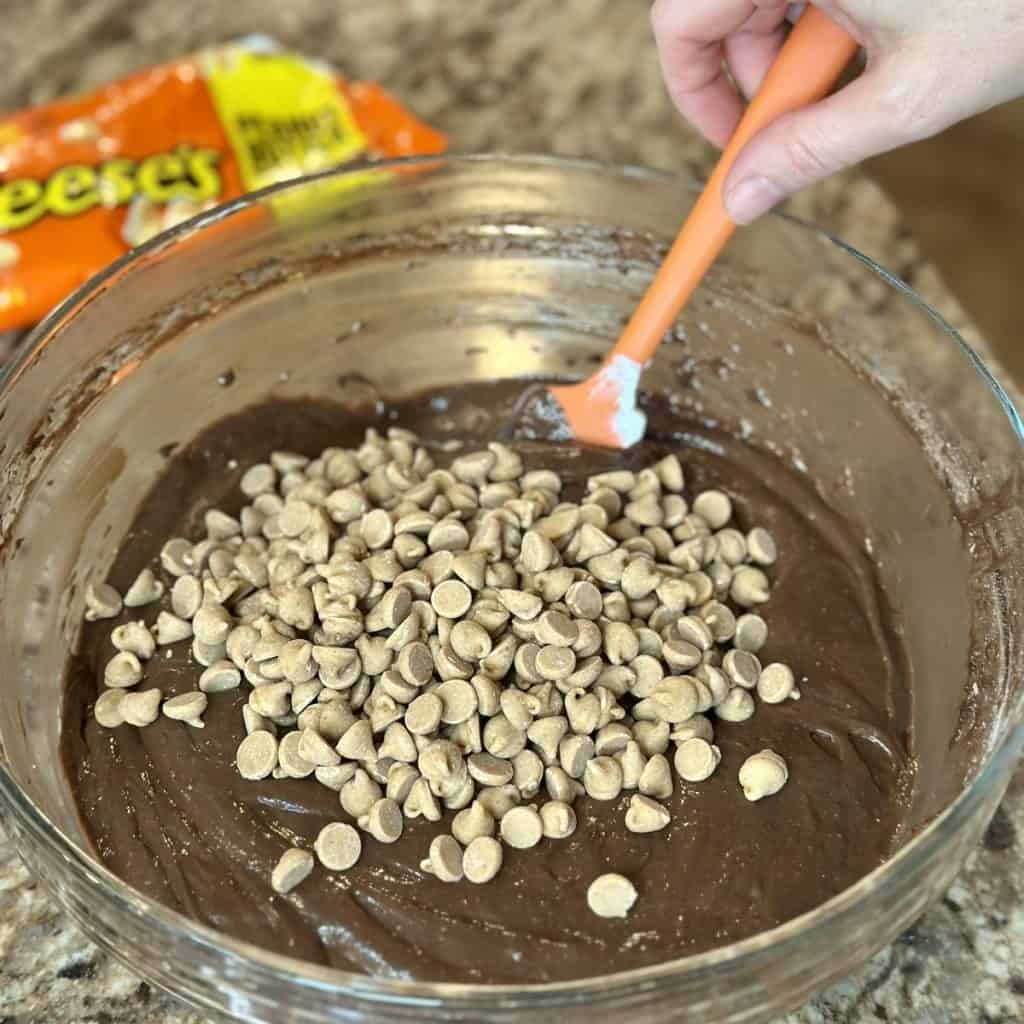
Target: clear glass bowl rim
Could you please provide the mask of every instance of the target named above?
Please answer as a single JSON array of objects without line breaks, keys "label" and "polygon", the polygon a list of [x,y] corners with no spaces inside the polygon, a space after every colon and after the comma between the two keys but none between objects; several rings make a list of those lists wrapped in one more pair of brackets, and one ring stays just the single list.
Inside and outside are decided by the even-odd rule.
[{"label": "clear glass bowl rim", "polygon": [[[691,978],[771,950],[774,957],[812,937],[818,927],[855,914],[862,901],[880,889],[892,887],[916,865],[939,856],[1024,751],[1024,720],[1010,724],[1001,740],[990,751],[975,778],[948,807],[881,866],[822,905],[775,928],[721,948],[636,969],[566,982],[502,985],[400,981],[347,972],[282,955],[226,935],[166,907],[131,888],[58,829],[20,788],[0,756],[0,808],[13,815],[19,825],[56,851],[67,870],[101,889],[117,910],[133,917],[145,916],[154,932],[167,934],[169,942],[188,941],[243,963],[268,983],[307,987],[327,994],[340,990],[370,1002],[388,1004],[475,1005],[529,994],[558,1001],[579,999],[599,985],[603,996],[650,986],[667,979]],[[693,194],[702,186],[680,176],[635,165],[619,165],[583,158],[524,154],[480,153],[434,155],[351,165],[275,184],[221,205],[160,234],[109,265],[69,295],[30,332],[19,353],[0,373],[0,390],[8,389],[38,350],[56,337],[66,322],[129,268],[279,193],[301,189],[312,183],[354,175],[369,168],[434,168],[499,163],[507,167],[548,168],[636,180]],[[870,258],[826,231],[783,212],[770,214],[809,233],[854,258],[926,315],[963,354],[999,403],[1024,451],[1024,422],[1001,384],[993,377],[979,355],[944,318],[909,287]]]}]

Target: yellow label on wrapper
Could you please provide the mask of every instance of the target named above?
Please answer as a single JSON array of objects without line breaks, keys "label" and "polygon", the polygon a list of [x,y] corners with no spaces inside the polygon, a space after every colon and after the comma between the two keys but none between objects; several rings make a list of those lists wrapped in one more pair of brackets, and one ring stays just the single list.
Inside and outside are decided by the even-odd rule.
[{"label": "yellow label on wrapper", "polygon": [[206,83],[234,153],[244,185],[249,191],[352,161],[367,151],[367,141],[329,73],[312,63],[284,53],[263,53],[228,47],[205,60]]}]

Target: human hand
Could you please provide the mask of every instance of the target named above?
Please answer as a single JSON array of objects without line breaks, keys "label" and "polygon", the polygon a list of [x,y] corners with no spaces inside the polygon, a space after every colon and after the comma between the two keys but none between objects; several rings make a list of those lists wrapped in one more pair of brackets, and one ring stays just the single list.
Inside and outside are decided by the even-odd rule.
[{"label": "human hand", "polygon": [[[854,81],[823,101],[782,117],[754,137],[741,151],[722,189],[729,215],[738,223],[748,223],[794,192],[868,157],[929,136],[961,120],[1024,93],[1024,3],[1017,0],[822,0],[816,4],[856,38],[866,52],[866,68]],[[676,107],[713,143],[724,147],[742,115],[742,99],[723,71],[723,60],[743,97],[752,97],[784,40],[786,23],[802,6],[779,0],[655,0],[651,16],[664,78]]]}]

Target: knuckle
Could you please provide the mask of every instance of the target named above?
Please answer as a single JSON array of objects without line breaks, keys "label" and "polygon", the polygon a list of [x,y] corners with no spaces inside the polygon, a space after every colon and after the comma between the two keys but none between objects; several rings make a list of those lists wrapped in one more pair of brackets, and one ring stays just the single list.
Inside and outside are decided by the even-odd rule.
[{"label": "knuckle", "polygon": [[832,173],[840,167],[842,162],[834,156],[832,144],[818,133],[799,132],[788,135],[783,142],[783,153],[785,161],[799,179],[804,182],[816,181]]}]

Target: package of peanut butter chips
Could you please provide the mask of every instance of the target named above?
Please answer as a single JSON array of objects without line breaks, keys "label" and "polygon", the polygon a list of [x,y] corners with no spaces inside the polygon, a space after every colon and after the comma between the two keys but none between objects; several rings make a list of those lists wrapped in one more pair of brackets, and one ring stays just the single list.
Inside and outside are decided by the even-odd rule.
[{"label": "package of peanut butter chips", "polygon": [[446,137],[415,118],[376,83],[350,81],[327,64],[285,50],[263,37],[252,37],[137,73],[83,96],[61,100],[0,119],[0,333],[29,326],[94,273],[160,231],[245,192],[311,172],[372,159],[438,153],[446,147]]}]

